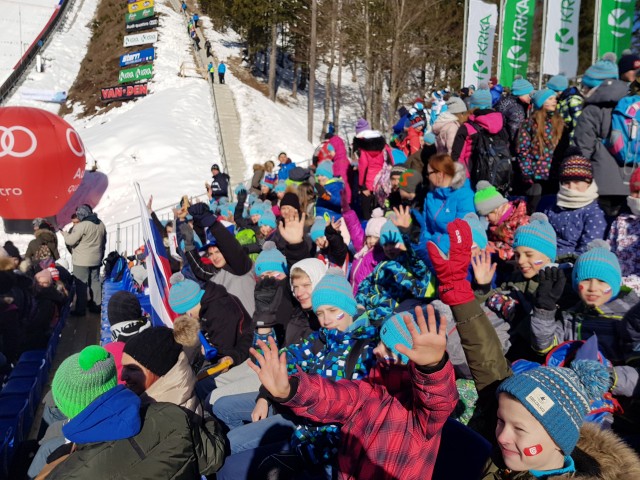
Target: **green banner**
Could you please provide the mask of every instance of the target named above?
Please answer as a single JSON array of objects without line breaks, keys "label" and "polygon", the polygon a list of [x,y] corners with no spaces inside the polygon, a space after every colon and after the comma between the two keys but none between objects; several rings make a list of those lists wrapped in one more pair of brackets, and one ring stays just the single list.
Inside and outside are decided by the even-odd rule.
[{"label": "green banner", "polygon": [[153,74],[153,65],[142,65],[144,66],[133,67],[128,69],[120,70],[119,75],[118,82],[123,83],[132,82],[152,78]]},{"label": "green banner", "polygon": [[511,86],[515,76],[520,75],[526,79],[529,60],[536,0],[505,0],[501,22],[502,40],[499,79],[500,83],[505,86]]},{"label": "green banner", "polygon": [[624,50],[631,47],[631,40],[634,22],[634,16],[636,0],[601,0],[601,7],[599,21],[598,51],[597,55],[599,59],[605,54],[609,52],[614,52],[619,58]]},{"label": "green banner", "polygon": [[125,22],[128,24],[140,20],[154,16],[154,7],[150,7],[152,8],[147,8],[143,10],[137,11],[133,13],[129,13],[125,14]]}]

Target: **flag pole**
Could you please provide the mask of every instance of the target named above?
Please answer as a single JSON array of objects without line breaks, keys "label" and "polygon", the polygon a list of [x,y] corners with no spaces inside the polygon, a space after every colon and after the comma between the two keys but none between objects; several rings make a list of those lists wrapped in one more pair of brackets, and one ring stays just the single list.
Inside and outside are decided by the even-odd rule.
[{"label": "flag pole", "polygon": [[602,4],[602,0],[596,0],[595,6],[594,31],[593,37],[592,58],[592,65],[597,61],[598,52],[599,48],[600,23]]},{"label": "flag pole", "polygon": [[538,89],[542,89],[543,74],[544,76],[543,70],[545,50],[545,45],[547,25],[548,4],[548,0],[545,0],[543,7],[543,25],[541,41],[541,49],[539,67]]},{"label": "flag pole", "polygon": [[463,41],[463,54],[461,70],[461,88],[464,88],[466,85],[466,78],[465,78],[467,58],[467,46],[468,18],[469,4],[469,0],[465,0],[464,20]]},{"label": "flag pole", "polygon": [[496,75],[498,79],[498,83],[501,83],[502,56],[503,52],[504,23],[504,15],[506,4],[506,0],[500,0],[500,8],[499,17],[500,27],[498,39],[499,45],[498,45],[497,68]]}]

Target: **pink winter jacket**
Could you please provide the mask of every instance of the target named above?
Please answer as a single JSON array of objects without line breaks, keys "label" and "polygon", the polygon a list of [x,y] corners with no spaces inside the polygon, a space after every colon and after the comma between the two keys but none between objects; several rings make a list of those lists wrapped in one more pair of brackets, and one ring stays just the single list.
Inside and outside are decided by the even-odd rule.
[{"label": "pink winter jacket", "polygon": [[498,134],[503,129],[504,121],[502,114],[498,112],[490,111],[481,115],[469,115],[469,121],[463,124],[457,131],[452,149],[451,155],[453,159],[464,165],[467,172],[467,178],[469,178],[469,165],[474,146],[474,138],[477,131],[472,127],[469,122],[473,122],[485,129],[492,135]]},{"label": "pink winter jacket", "polygon": [[436,136],[436,141],[437,153],[447,154],[451,154],[455,137],[457,132],[460,127],[460,124],[457,117],[449,112],[444,112],[439,116],[437,120],[433,125],[433,132]]},{"label": "pink winter jacket", "polygon": [[343,182],[345,191],[347,195],[347,199],[351,200],[351,191],[348,176],[348,172],[350,165],[350,163],[344,143],[344,141],[339,137],[335,135],[329,139],[329,143],[334,147],[335,153],[333,160],[333,171],[334,177],[340,178]]},{"label": "pink winter jacket", "polygon": [[378,245],[371,250],[366,247],[366,235],[355,212],[351,210],[343,213],[343,216],[354,247],[357,252],[353,260],[349,279],[353,289],[354,296],[357,294],[358,288],[362,281],[372,273],[380,261],[384,260],[384,252]]},{"label": "pink winter jacket", "polygon": [[359,186],[365,188],[370,191],[373,191],[375,178],[382,168],[385,160],[385,153],[392,162],[393,155],[382,134],[376,131],[366,130],[354,138],[354,150],[359,151],[358,164],[358,174]]}]

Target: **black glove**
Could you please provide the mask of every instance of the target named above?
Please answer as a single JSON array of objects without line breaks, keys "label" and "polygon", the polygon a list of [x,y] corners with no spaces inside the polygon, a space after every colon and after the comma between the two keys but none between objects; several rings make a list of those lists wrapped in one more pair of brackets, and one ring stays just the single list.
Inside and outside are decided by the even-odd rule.
[{"label": "black glove", "polygon": [[199,224],[204,228],[210,227],[216,222],[217,218],[210,209],[208,205],[204,203],[198,203],[193,205],[188,208],[188,212],[193,216],[194,222]]},{"label": "black glove", "polygon": [[563,294],[566,282],[566,278],[564,272],[560,269],[556,267],[547,267],[538,273],[539,284],[536,293],[535,306],[538,308],[551,311],[557,308],[556,304]]},{"label": "black glove", "polygon": [[187,222],[182,222],[180,225],[179,230],[187,248],[193,246],[194,238],[194,231]]},{"label": "black glove", "polygon": [[257,283],[254,291],[255,307],[254,319],[258,328],[271,327],[277,323],[277,313],[284,293],[281,282],[271,277],[267,277]]}]

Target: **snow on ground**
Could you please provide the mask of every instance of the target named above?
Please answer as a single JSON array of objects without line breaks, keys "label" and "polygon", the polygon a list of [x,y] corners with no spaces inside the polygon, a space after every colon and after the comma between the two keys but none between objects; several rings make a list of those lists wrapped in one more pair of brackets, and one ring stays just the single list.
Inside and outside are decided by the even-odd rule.
[{"label": "snow on ground", "polygon": [[47,23],[60,0],[0,0],[0,85],[12,72],[14,67]]},{"label": "snow on ground", "polygon": [[[178,72],[182,63],[193,65],[190,40],[186,33],[184,18],[164,3],[156,4],[156,11],[161,13],[153,80],[150,84],[150,95],[124,104],[115,109],[83,119],[78,118],[79,106],[74,104],[74,113],[65,117],[78,131],[86,147],[88,167],[97,161],[99,170],[109,175],[109,186],[96,210],[111,233],[119,223],[136,217],[140,214],[132,183],[138,181],[145,196],[153,195],[155,209],[175,204],[183,194],[196,195],[204,193],[204,183],[210,176],[210,164],[219,161],[219,156],[208,83],[191,70],[188,77],[179,77]],[[241,82],[228,70],[226,80],[234,95],[241,122],[241,145],[246,165],[246,178],[232,180],[233,185],[250,178],[253,163],[274,159],[280,151],[286,151],[295,162],[304,163],[310,159],[319,137],[322,124],[324,89],[319,83],[316,87],[314,130],[315,143],[307,142],[307,92],[300,92],[297,99],[290,98],[290,88],[281,85],[278,94],[286,103],[274,103],[259,92]],[[25,87],[68,90],[79,68],[90,33],[86,27],[95,11],[96,2],[84,0],[73,28],[58,33],[44,53],[47,66],[44,73],[29,72]],[[339,134],[350,141],[354,133],[355,122],[359,115],[357,108],[358,82],[351,83],[351,73],[345,69],[343,73],[343,105],[341,115],[343,127],[339,128]],[[242,46],[238,36],[232,31],[221,33],[213,31],[209,19],[205,18],[202,23],[219,59],[240,55]],[[6,235],[0,223],[0,244],[10,237],[23,252],[32,236]],[[56,105],[30,101],[29,106],[55,110]],[[8,104],[25,105],[18,91]],[[327,71],[320,67],[317,78],[318,82],[324,82]],[[110,235],[110,249],[114,235]]]}]

